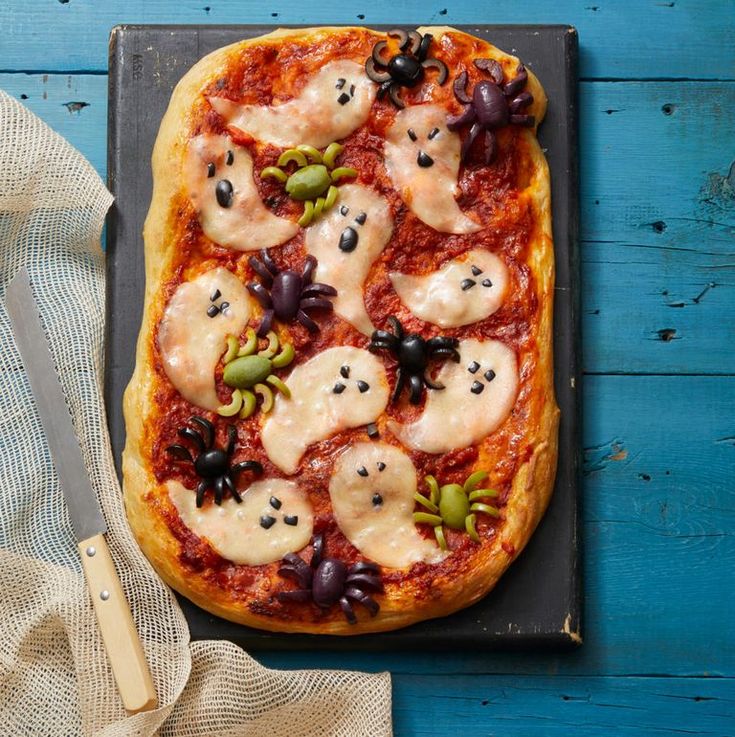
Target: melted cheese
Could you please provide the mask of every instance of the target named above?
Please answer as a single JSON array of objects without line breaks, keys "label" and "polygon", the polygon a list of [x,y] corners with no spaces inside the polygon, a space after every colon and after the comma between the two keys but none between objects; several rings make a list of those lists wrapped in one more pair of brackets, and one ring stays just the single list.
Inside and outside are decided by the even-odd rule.
[{"label": "melted cheese", "polygon": [[[291,400],[277,394],[274,410],[267,416],[262,428],[261,441],[270,460],[285,473],[292,474],[297,470],[301,457],[309,446],[345,429],[367,424],[375,420],[385,410],[389,395],[387,378],[382,363],[368,351],[350,346],[342,346],[328,349],[295,368],[286,382],[292,394]],[[342,366],[349,367],[349,378],[343,377],[340,372]],[[361,391],[359,381],[368,384],[367,390]],[[334,391],[338,383],[345,388],[339,393]]]},{"label": "melted cheese", "polygon": [[[460,161],[460,139],[458,134],[450,131],[446,126],[446,110],[436,105],[415,105],[400,111],[388,131],[384,151],[387,171],[395,188],[411,211],[422,221],[439,232],[461,234],[479,231],[481,226],[465,215],[459,208],[455,200],[459,190],[457,184]],[[434,162],[429,166],[420,166],[418,160],[422,153]],[[416,136],[415,142],[409,135],[409,129]],[[429,138],[434,129],[439,129],[437,134]]]},{"label": "melted cheese", "polygon": [[[158,334],[158,343],[165,371],[172,384],[187,401],[204,409],[215,410],[221,403],[216,394],[214,374],[215,367],[225,349],[227,334],[239,335],[247,323],[251,310],[251,300],[245,287],[234,274],[223,268],[216,268],[201,275],[192,281],[183,283],[175,291],[164,312]],[[207,311],[214,306],[219,307],[226,302],[230,305],[210,318]],[[218,290],[220,294],[213,302],[211,298]]]},{"label": "melted cheese", "polygon": [[415,316],[444,328],[464,326],[483,319],[492,314],[501,306],[508,285],[508,271],[503,262],[495,255],[484,249],[476,249],[448,262],[437,271],[426,275],[413,275],[394,272],[389,275],[393,286],[402,301]]},{"label": "melted cheese", "polygon": [[[328,283],[337,289],[338,295],[333,301],[335,312],[364,334],[370,335],[374,329],[365,307],[362,287],[373,263],[380,255],[391,236],[393,228],[392,216],[387,201],[372,190],[356,183],[340,186],[338,203],[327,214],[307,229],[305,243],[307,251],[318,259],[316,281]],[[347,228],[352,228],[357,238],[357,244],[352,251],[341,250],[340,243]]]},{"label": "melted cheese", "polygon": [[[445,556],[435,543],[422,537],[413,523],[414,497],[417,487],[416,471],[409,457],[396,447],[381,442],[356,444],[344,452],[337,461],[330,483],[329,490],[336,522],[347,539],[368,558],[383,566],[393,568],[405,568],[417,562],[437,563]],[[380,498],[380,503],[374,503],[376,493]]]},{"label": "melted cheese", "polygon": [[[168,494],[176,508],[184,525],[202,539],[206,539],[215,551],[224,558],[238,564],[254,566],[280,561],[287,553],[300,551],[310,542],[313,529],[313,510],[307,497],[294,482],[275,478],[254,482],[242,495],[242,504],[228,496],[220,506],[212,503],[197,509],[195,492],[184,487],[179,481],[167,481]],[[260,523],[263,517],[275,518],[275,522],[267,529]],[[285,517],[297,517],[296,525],[286,524]],[[272,496],[282,504],[277,510],[270,502]]]},{"label": "melted cheese", "polygon": [[[446,362],[437,374],[436,380],[446,386],[444,390],[429,390],[424,411],[414,423],[402,425],[391,420],[387,426],[408,448],[435,454],[448,452],[478,443],[500,426],[509,414],[516,400],[519,382],[517,364],[514,352],[499,341],[482,341],[469,339],[461,341],[458,348],[461,358],[460,363]],[[471,391],[476,382],[483,390],[477,394]],[[492,370],[496,375],[489,380],[485,373]],[[472,372],[475,363],[480,365]]]},{"label": "melted cheese", "polygon": [[[184,163],[183,175],[186,192],[197,212],[202,229],[206,236],[216,243],[240,251],[258,250],[283,243],[293,237],[299,230],[297,223],[276,216],[266,208],[260,198],[253,176],[253,160],[247,149],[235,145],[227,136],[204,134],[192,139],[189,143]],[[223,182],[229,182],[232,188],[232,202],[227,208],[219,203],[216,194],[216,188]]]},{"label": "melted cheese", "polygon": [[208,97],[213,109],[224,118],[227,124],[232,125],[250,134],[257,140],[284,147],[306,144],[319,148],[326,147],[329,143],[345,138],[366,121],[375,98],[377,87],[367,77],[362,65],[348,59],[326,63],[316,75],[311,78],[297,96],[287,102],[270,106],[242,105],[222,98]]}]

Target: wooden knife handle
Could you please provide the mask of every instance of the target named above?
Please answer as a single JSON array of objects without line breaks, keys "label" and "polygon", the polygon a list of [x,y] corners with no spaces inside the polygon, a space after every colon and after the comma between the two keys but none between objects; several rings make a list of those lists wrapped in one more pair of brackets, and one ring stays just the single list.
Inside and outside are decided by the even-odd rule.
[{"label": "wooden knife handle", "polygon": [[135,713],[152,709],[157,706],[157,696],[141,643],[126,599],[118,577],[104,536],[99,534],[78,543],[79,550],[90,593],[107,654],[124,706],[128,712]]}]

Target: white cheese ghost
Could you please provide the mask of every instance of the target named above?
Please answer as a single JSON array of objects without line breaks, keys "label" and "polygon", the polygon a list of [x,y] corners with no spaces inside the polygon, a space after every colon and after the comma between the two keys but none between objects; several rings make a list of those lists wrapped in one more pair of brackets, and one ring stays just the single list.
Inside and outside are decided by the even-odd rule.
[{"label": "white cheese ghost", "polygon": [[340,187],[338,204],[306,231],[305,243],[307,251],[318,259],[315,281],[329,283],[337,289],[338,295],[333,301],[334,311],[365,335],[371,335],[374,329],[365,307],[362,287],[373,263],[381,254],[392,234],[393,222],[388,202],[374,191],[359,184],[348,184]]},{"label": "white cheese ghost", "polygon": [[307,497],[294,482],[274,478],[254,482],[242,495],[242,503],[228,496],[221,505],[211,504],[200,508],[196,508],[196,494],[177,481],[167,481],[168,494],[178,511],[184,525],[202,539],[206,539],[215,551],[224,558],[238,564],[253,566],[280,561],[287,553],[300,551],[310,542],[313,529],[313,509]]},{"label": "white cheese ghost", "polygon": [[184,164],[184,184],[185,190],[197,213],[204,234],[217,244],[240,251],[251,251],[278,245],[291,239],[300,229],[297,223],[274,215],[261,201],[253,176],[253,160],[247,149],[236,145],[226,135],[202,134],[189,141]]},{"label": "white cheese ghost", "polygon": [[447,262],[437,271],[424,275],[415,275],[393,272],[389,275],[394,288],[401,300],[416,317],[444,328],[457,327],[473,323],[483,319],[494,313],[501,306],[508,284],[508,271],[502,260],[485,249],[476,249]]},{"label": "white cheese ghost", "polygon": [[516,400],[519,383],[517,363],[514,351],[499,341],[481,341],[466,338],[457,346],[461,357],[460,363],[446,362],[437,374],[436,381],[443,384],[445,389],[429,391],[423,412],[416,421],[404,425],[391,420],[387,426],[403,444],[411,449],[434,454],[444,453],[476,444],[498,428],[506,419]]},{"label": "white cheese ghost", "polygon": [[292,396],[289,400],[278,394],[273,410],[262,425],[261,440],[270,460],[286,474],[296,473],[301,458],[308,447],[345,429],[367,424],[374,421],[385,409],[389,395],[387,378],[382,363],[372,354],[366,350],[350,346],[339,346],[325,350],[294,369],[286,381]]},{"label": "white cheese ghost", "polygon": [[319,148],[327,147],[331,142],[345,138],[366,121],[375,98],[377,86],[366,77],[364,65],[348,60],[339,60],[327,63],[310,79],[297,96],[285,103],[266,106],[239,104],[223,98],[209,97],[209,101],[216,112],[224,118],[227,124],[232,125],[250,134],[257,140],[284,147],[306,144]]},{"label": "white cheese ghost", "polygon": [[158,331],[158,343],[165,373],[178,392],[189,402],[204,409],[215,410],[221,403],[216,394],[214,373],[216,365],[225,349],[227,334],[239,335],[247,323],[252,309],[251,299],[243,283],[227,269],[218,267],[178,286],[165,309]]},{"label": "white cheese ghost", "polygon": [[367,443],[353,445],[338,458],[330,482],[329,491],[336,522],[347,539],[366,557],[382,566],[393,568],[405,568],[417,562],[437,563],[446,556],[436,544],[420,535],[413,522],[414,496],[417,489],[416,471],[409,457],[396,447],[383,442]]},{"label": "white cheese ghost", "polygon": [[400,111],[388,131],[384,147],[385,163],[388,174],[395,188],[411,211],[422,221],[439,232],[459,234],[471,233],[480,230],[481,226],[462,212],[455,201],[458,190],[457,181],[460,163],[460,136],[448,130],[446,123],[447,111],[437,105],[414,105]]}]

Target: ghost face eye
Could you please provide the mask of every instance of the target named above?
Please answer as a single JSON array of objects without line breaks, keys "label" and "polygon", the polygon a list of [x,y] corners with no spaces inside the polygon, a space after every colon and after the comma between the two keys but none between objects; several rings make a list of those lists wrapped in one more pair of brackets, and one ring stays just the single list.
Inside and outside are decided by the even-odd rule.
[{"label": "ghost face eye", "polygon": [[347,84],[347,80],[344,78],[339,78],[336,82],[335,86],[337,90],[341,90],[341,94],[337,97],[337,101],[340,105],[344,105],[351,101],[354,96],[356,88],[354,84]]},{"label": "ghost face eye", "polygon": [[213,162],[209,162],[207,165],[207,177],[209,178],[213,178],[215,174],[216,170],[215,164]]},{"label": "ghost face eye", "polygon": [[416,140],[417,142],[417,135],[413,129],[410,128],[407,130],[407,134],[410,140],[415,142]]}]

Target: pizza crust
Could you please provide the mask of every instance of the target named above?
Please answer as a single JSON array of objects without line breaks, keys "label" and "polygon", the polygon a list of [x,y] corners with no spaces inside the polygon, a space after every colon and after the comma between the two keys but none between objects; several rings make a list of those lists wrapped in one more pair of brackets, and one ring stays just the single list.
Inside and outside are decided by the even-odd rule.
[{"label": "pizza crust", "polygon": [[[165,519],[170,508],[164,485],[157,482],[144,457],[147,444],[146,422],[155,408],[154,333],[162,315],[165,297],[160,288],[175,253],[168,235],[170,204],[177,194],[188,138],[187,124],[193,99],[199,100],[203,87],[219,73],[231,54],[253,45],[295,37],[312,39],[353,30],[383,39],[383,35],[363,28],[316,28],[296,30],[283,28],[260,38],[243,41],[217,50],[200,60],[176,86],[153,149],[153,198],[144,226],[146,283],[142,325],[136,348],[136,367],[123,399],[127,438],[123,456],[124,496],[130,526],[148,559],[166,583],[204,609],[235,622],[273,631],[352,635],[396,629],[428,618],[441,617],[473,604],[487,594],[525,546],[548,505],[556,472],[559,411],[554,398],[553,378],[552,323],[554,272],[548,165],[533,132],[527,133],[534,170],[527,190],[535,211],[535,242],[528,265],[536,280],[540,319],[534,323],[539,350],[531,390],[542,404],[537,424],[528,434],[528,443],[534,451],[516,473],[504,512],[505,520],[499,534],[484,544],[465,569],[450,577],[435,579],[431,588],[437,596],[419,596],[412,585],[388,586],[385,594],[379,597],[380,613],[375,619],[358,609],[358,625],[349,625],[338,610],[325,618],[286,621],[256,613],[204,577],[190,574],[180,563],[180,544]],[[538,79],[529,71],[527,87],[535,99],[528,111],[541,122],[547,101]],[[498,59],[518,60],[490,45],[475,39],[483,54]],[[432,33],[438,42],[445,33],[462,33],[447,26],[418,28],[420,33]],[[267,597],[270,580],[263,580],[263,595]],[[483,467],[482,449],[476,467]]]}]

